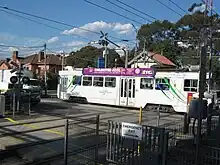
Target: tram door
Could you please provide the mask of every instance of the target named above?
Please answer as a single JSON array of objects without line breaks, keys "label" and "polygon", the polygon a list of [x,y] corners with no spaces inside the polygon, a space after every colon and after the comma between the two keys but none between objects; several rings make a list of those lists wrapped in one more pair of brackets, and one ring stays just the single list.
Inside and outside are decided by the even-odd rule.
[{"label": "tram door", "polygon": [[59,88],[60,92],[60,99],[65,99],[65,95],[67,91],[67,89],[68,77],[66,76],[62,76],[60,79],[60,85],[59,86],[60,90]]},{"label": "tram door", "polygon": [[120,87],[120,105],[127,106],[134,106],[135,104],[135,79],[133,78],[121,78]]}]

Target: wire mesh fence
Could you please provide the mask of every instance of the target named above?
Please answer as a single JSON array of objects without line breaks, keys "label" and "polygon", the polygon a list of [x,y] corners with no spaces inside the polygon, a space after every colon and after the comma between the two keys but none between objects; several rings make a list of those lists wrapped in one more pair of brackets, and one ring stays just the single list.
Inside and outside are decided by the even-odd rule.
[{"label": "wire mesh fence", "polygon": [[122,127],[122,123],[115,122],[111,121],[109,121],[107,141],[107,151],[106,155],[107,161],[116,164],[127,165],[131,165],[135,164],[142,165],[148,164],[157,165],[162,165],[166,157],[166,153],[164,153],[167,143],[167,136],[168,134],[166,133],[164,128],[160,128],[151,126],[147,126],[145,125],[141,126],[143,131],[141,139],[132,138],[127,136],[123,136],[122,134],[123,130]]},{"label": "wire mesh fence", "polygon": [[207,126],[207,121],[203,121],[202,123],[201,134],[202,132],[201,139],[202,137],[201,145],[199,145],[199,152],[197,153],[196,150],[196,135],[197,125],[195,122],[195,127],[194,129],[193,125],[189,125],[189,129],[188,133],[184,133],[184,130],[183,125],[177,125],[174,123],[171,125],[164,125],[165,129],[169,131],[168,145],[167,156],[167,164],[170,165],[194,165],[196,162],[196,154],[200,155],[199,156],[200,165],[216,165],[220,163],[220,152],[219,143],[220,141],[218,140],[219,136],[219,117],[215,116],[213,116],[211,122],[210,128],[211,130],[211,134],[206,133],[208,129]]},{"label": "wire mesh fence", "polygon": [[4,96],[5,96],[5,110],[4,114],[7,115],[13,115],[13,117],[17,114],[24,114],[31,115],[32,104],[33,100],[32,97],[33,97],[31,93],[28,93],[22,92],[18,95],[17,93],[12,91],[7,91],[9,92],[6,92]]},{"label": "wire mesh fence", "polygon": [[[83,119],[80,121],[71,121],[67,120],[66,122],[65,129],[66,130],[65,134],[64,159],[65,165],[79,164],[83,165],[86,164],[95,165],[105,161],[106,138],[106,132],[105,128],[100,129],[100,124],[99,115],[97,115],[97,116],[85,119]],[[103,122],[102,125],[104,125]]]}]

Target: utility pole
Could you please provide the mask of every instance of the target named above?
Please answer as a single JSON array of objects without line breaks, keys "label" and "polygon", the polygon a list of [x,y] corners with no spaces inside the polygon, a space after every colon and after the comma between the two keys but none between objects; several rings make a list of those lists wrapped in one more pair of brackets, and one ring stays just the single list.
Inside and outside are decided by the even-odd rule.
[{"label": "utility pole", "polygon": [[107,41],[105,39],[105,43],[104,47],[105,47],[103,55],[105,60],[105,68],[106,68],[109,66],[107,65],[108,61],[108,54]]},{"label": "utility pole", "polygon": [[[202,116],[203,102],[203,98],[205,90],[206,78],[206,65],[207,47],[207,27],[205,26],[200,32],[201,40],[200,45],[201,43],[200,61],[200,65],[199,82],[199,103],[198,110],[199,114],[198,119],[197,133],[196,140],[196,165],[200,165],[200,148],[201,134]],[[204,14],[204,25],[206,25],[207,11],[207,5],[206,3],[206,8]]]},{"label": "utility pole", "polygon": [[44,45],[44,71],[45,69],[44,75],[45,89],[45,96],[47,96],[47,65],[46,67],[47,61],[46,48],[46,42]]},{"label": "utility pole", "polygon": [[213,40],[212,36],[213,30],[212,25],[213,27],[213,17],[212,19],[213,13],[213,0],[211,0],[210,3],[210,8],[211,12],[210,15],[211,19],[210,22],[211,20],[210,25],[210,45],[209,60],[209,73],[208,88],[208,92],[210,93],[211,82],[212,68],[212,60],[213,46]]},{"label": "utility pole", "polygon": [[62,57],[62,70],[64,70],[64,62],[65,52],[63,50],[62,54],[61,59]]},{"label": "utility pole", "polygon": [[135,30],[136,34],[136,38],[135,51],[134,57],[138,56],[137,55],[138,43],[137,35],[138,33],[138,30],[134,25],[133,23],[132,25]]},{"label": "utility pole", "polygon": [[129,51],[127,47],[125,55],[125,68],[128,68],[128,59]]},{"label": "utility pole", "polygon": [[[107,33],[104,34],[101,30],[101,32],[102,36],[99,38],[104,38],[104,40],[100,40],[99,43],[100,44],[107,47],[108,44],[110,43],[116,46],[117,47],[122,49],[124,53],[125,57],[125,68],[129,67],[128,66],[128,50],[126,50],[112,41],[107,38]],[[125,41],[129,41],[127,40],[122,40]]]},{"label": "utility pole", "polygon": [[17,112],[19,112],[20,106],[20,100],[21,96],[20,98],[21,94],[21,87],[22,89],[21,85],[21,81],[22,75],[21,77],[22,73],[22,68],[21,63],[19,63],[18,76],[18,82],[17,97]]}]

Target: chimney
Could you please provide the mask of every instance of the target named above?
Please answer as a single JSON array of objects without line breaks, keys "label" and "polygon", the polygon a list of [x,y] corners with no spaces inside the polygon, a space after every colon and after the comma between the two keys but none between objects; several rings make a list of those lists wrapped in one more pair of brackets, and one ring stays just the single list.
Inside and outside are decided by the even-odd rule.
[{"label": "chimney", "polygon": [[12,57],[12,61],[16,62],[18,57],[18,51],[13,51]]},{"label": "chimney", "polygon": [[44,53],[45,52],[41,51],[38,56],[38,62],[42,61],[44,57]]},{"label": "chimney", "polygon": [[8,63],[11,59],[10,58],[6,58],[6,62]]}]

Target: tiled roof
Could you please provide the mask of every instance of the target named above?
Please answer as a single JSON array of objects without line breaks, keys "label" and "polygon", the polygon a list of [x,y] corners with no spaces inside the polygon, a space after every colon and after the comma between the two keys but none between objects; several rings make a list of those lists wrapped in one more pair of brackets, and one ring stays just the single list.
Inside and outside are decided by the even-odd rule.
[{"label": "tiled roof", "polygon": [[174,66],[176,65],[167,58],[166,57],[161,55],[157,53],[152,52],[148,52],[148,56],[152,57],[153,59],[159,63],[166,65],[169,65]]},{"label": "tiled roof", "polygon": [[[0,60],[0,65],[2,65],[4,63],[8,67],[8,69],[11,69],[12,67],[11,65],[14,65],[8,62],[6,60]],[[10,65],[11,64],[11,65]]]},{"label": "tiled roof", "polygon": [[[28,64],[26,63],[32,64],[36,64],[41,65],[42,63],[42,66],[45,62],[45,59],[42,59],[39,63],[38,58],[39,54],[35,54],[28,56],[21,60],[22,65],[23,64]],[[46,63],[48,65],[62,65],[62,61],[59,56],[51,54],[47,54]]]},{"label": "tiled roof", "polygon": [[144,58],[141,56],[145,55],[145,59],[146,61],[150,59],[149,58],[153,59],[156,62],[163,65],[173,66],[177,66],[174,63],[164,56],[160,55],[162,54],[152,52],[144,51],[143,51],[140,53],[130,61],[127,63],[130,65],[132,64],[141,58]]}]

